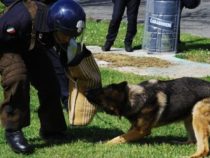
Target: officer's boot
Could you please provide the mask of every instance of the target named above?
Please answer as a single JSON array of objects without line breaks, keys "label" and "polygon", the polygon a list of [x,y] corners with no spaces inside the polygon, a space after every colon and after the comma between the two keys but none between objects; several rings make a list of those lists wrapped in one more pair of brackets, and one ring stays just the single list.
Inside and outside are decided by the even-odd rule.
[{"label": "officer's boot", "polygon": [[102,50],[105,51],[110,51],[110,49],[113,44],[113,42],[107,41],[106,41],[104,45],[102,46]]},{"label": "officer's boot", "polygon": [[21,130],[6,130],[5,133],[5,137],[7,142],[13,151],[17,153],[28,154],[32,153],[34,150],[33,146],[29,144],[28,143]]},{"label": "officer's boot", "polygon": [[129,52],[133,52],[132,43],[126,43],[125,41],[124,45],[125,47],[125,51]]}]

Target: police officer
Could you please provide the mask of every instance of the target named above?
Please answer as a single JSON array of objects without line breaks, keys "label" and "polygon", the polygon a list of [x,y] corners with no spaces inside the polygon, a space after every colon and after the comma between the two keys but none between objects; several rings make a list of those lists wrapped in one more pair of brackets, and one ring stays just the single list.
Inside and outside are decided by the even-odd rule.
[{"label": "police officer", "polygon": [[122,19],[123,13],[124,15],[125,8],[127,8],[127,19],[128,23],[127,26],[127,30],[126,35],[124,41],[125,49],[127,52],[131,52],[133,51],[132,44],[133,39],[137,31],[137,21],[138,9],[140,4],[140,0],[113,0],[114,5],[113,8],[112,18],[109,25],[108,32],[106,37],[106,41],[103,47],[102,48],[103,51],[109,51],[115,40],[117,36],[120,25]]},{"label": "police officer", "polygon": [[69,77],[69,96],[68,100],[69,114],[69,120],[70,124],[75,125],[86,125],[91,122],[94,115],[96,111],[96,107],[86,99],[85,95],[85,91],[90,88],[96,88],[101,87],[101,77],[99,69],[97,64],[90,50],[88,50],[83,42],[84,31],[85,27],[86,16],[83,9],[75,1],[67,0],[61,0],[52,5],[48,13],[48,25],[52,31],[57,44],[57,50],[60,54],[63,65],[68,68],[67,72]]},{"label": "police officer", "polygon": [[61,93],[60,98],[62,104],[64,109],[68,112],[68,104],[69,88],[69,81],[67,76],[66,75],[65,70],[66,72],[66,67],[63,66],[60,60],[60,55],[59,57],[60,52],[57,52],[57,48],[53,47],[48,50],[48,53],[47,53],[51,61],[55,71],[57,79],[58,79],[59,84]]},{"label": "police officer", "polygon": [[201,1],[199,0],[181,0],[180,3],[180,17],[179,21],[178,34],[178,39],[177,37],[178,41],[178,44],[181,44],[182,43],[180,39],[180,29],[181,15],[184,8],[184,7],[189,9],[193,9],[199,6]]},{"label": "police officer", "polygon": [[193,9],[199,6],[201,1],[202,0],[181,0],[181,5],[183,5],[185,7],[189,9]]},{"label": "police officer", "polygon": [[[59,52],[56,52],[56,48],[55,47],[48,49],[48,55],[51,60],[53,66],[55,70],[56,75],[60,86],[61,95],[60,98],[64,108],[68,111],[68,95],[69,91],[68,90],[69,85],[68,82],[69,82],[67,77],[65,73],[65,69],[60,61],[59,54]],[[45,4],[49,7],[55,2],[58,0],[37,0]],[[2,3],[7,7],[12,4],[16,0],[2,0]]]},{"label": "police officer", "polygon": [[[37,1],[25,0],[26,1],[16,0],[0,18],[0,64],[1,82],[4,92],[4,100],[0,108],[1,120],[2,124],[5,129],[5,137],[7,142],[15,152],[24,154],[32,153],[34,150],[33,146],[29,144],[23,134],[22,129],[30,124],[29,97],[29,89],[30,83],[37,89],[40,105],[38,110],[38,114],[40,121],[40,136],[45,139],[54,138],[58,136],[61,136],[66,129],[66,124],[64,118],[60,101],[60,92],[58,82],[51,62],[46,52],[51,47],[57,43],[57,47],[61,49],[65,52],[68,48],[70,54],[63,54],[63,60],[69,63],[74,56],[70,53],[75,53],[73,48],[69,42],[70,41],[74,44],[74,37],[81,35],[83,31],[85,14],[81,7],[76,2],[69,0],[61,0],[52,6],[58,8],[54,14],[43,4]],[[75,24],[75,21],[81,21],[72,29],[68,24]],[[47,23],[47,21],[51,27],[50,30]]]},{"label": "police officer", "polygon": [[[66,68],[62,64],[60,60],[60,56],[58,55],[61,53],[56,51],[58,50],[54,47],[48,50],[48,55],[51,60],[53,66],[55,70],[55,71],[60,87],[61,94],[60,98],[63,106],[66,111],[68,111],[68,106],[69,86],[69,81],[67,76],[66,75],[65,70]],[[52,6],[53,3],[57,1],[58,0],[38,0],[41,2],[45,3],[48,7]]]}]

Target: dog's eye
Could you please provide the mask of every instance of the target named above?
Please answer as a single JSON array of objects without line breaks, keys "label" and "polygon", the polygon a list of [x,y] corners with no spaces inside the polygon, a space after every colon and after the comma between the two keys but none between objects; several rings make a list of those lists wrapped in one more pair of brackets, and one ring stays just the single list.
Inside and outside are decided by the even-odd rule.
[{"label": "dog's eye", "polygon": [[111,108],[109,109],[113,111],[115,109],[113,107],[109,107]]}]

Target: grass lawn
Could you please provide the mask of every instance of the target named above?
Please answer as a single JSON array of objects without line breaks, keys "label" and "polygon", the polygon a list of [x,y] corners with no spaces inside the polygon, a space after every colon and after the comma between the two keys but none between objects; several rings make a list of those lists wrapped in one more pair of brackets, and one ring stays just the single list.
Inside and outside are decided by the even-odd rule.
[{"label": "grass lawn", "polygon": [[[33,88],[31,91],[31,124],[28,128],[24,128],[25,135],[29,140],[29,142],[35,144],[36,150],[34,154],[30,155],[31,158],[94,158],[111,158],[109,157],[118,158],[138,158],[176,158],[193,153],[195,150],[195,145],[178,145],[173,141],[182,141],[186,140],[185,130],[183,124],[179,123],[174,124],[158,128],[153,130],[152,135],[141,140],[137,142],[126,144],[110,146],[103,144],[103,141],[110,139],[128,130],[130,126],[129,122],[125,118],[120,119],[116,117],[108,115],[102,112],[98,112],[91,123],[87,126],[83,127],[73,127],[68,125],[68,139],[61,141],[45,142],[39,138],[39,121],[37,115],[37,110],[39,103],[36,94],[36,92]],[[103,86],[114,82],[118,82],[126,80],[130,83],[136,83],[140,82],[144,80],[150,79],[153,77],[146,77],[135,75],[128,73],[121,73],[117,71],[102,68],[104,69],[101,69],[103,81]],[[9,147],[5,143],[4,135],[4,131],[1,127],[0,131],[1,135],[0,140],[0,153],[2,158],[15,158],[24,157],[24,155],[18,155],[12,152]],[[64,113],[65,114],[67,125],[68,123],[68,116],[65,110]],[[210,78],[204,78],[209,81],[210,81]]]},{"label": "grass lawn", "polygon": [[199,37],[195,36],[192,36],[188,34],[182,34],[181,37],[182,41],[186,44],[181,45],[179,49],[182,50],[181,53],[177,54],[176,57],[186,59],[193,61],[202,62],[210,64],[210,39],[208,38]]}]

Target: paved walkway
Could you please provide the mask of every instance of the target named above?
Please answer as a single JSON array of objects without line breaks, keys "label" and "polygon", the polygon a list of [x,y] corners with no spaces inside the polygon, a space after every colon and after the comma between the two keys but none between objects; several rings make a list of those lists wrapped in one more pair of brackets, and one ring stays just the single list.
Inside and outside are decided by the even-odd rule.
[{"label": "paved walkway", "polygon": [[[203,77],[210,76],[210,64],[206,64],[194,62],[176,58],[175,54],[169,53],[165,54],[161,53],[154,55],[149,55],[143,50],[136,50],[132,53],[127,53],[122,49],[116,48],[112,48],[112,51],[106,53],[120,53],[134,56],[155,57],[171,62],[173,65],[166,68],[151,67],[147,68],[123,67],[116,68],[119,69],[117,70],[130,72],[141,75],[160,76],[173,78],[177,78],[185,76],[198,77]],[[201,0],[200,6],[195,9],[189,10],[191,9],[184,9],[182,14],[181,23],[181,32],[184,32],[203,37],[207,37],[210,38],[210,0]],[[112,0],[78,0],[82,5],[88,17],[96,19],[105,19],[109,20],[111,18],[112,10]],[[138,22],[142,23],[144,22],[145,4],[145,0],[141,0],[141,4],[139,9]],[[101,51],[101,48],[97,46],[87,46],[93,53],[105,53]],[[103,62],[98,60],[98,64],[101,66],[108,66]],[[126,20],[126,14],[122,19]]]},{"label": "paved walkway", "polygon": [[[148,55],[144,50],[135,50],[134,52],[130,53],[125,52],[124,49],[120,48],[112,48],[110,52],[106,52],[107,53],[115,53],[120,54],[120,53],[133,56],[146,57],[155,57],[164,60],[168,61],[173,64],[172,65],[166,68],[156,67],[140,68],[132,67],[119,67],[114,69],[124,72],[131,72],[135,74],[141,75],[158,76],[173,78],[177,78],[186,76],[189,77],[203,77],[210,76],[210,64],[200,63],[177,58],[176,59],[175,54],[171,53],[165,53],[167,54],[161,53],[152,55]],[[100,47],[98,46],[88,46],[89,49],[94,53],[106,53],[102,52]],[[97,61],[99,65],[100,66],[104,67],[108,67],[108,64],[102,61]]]}]

